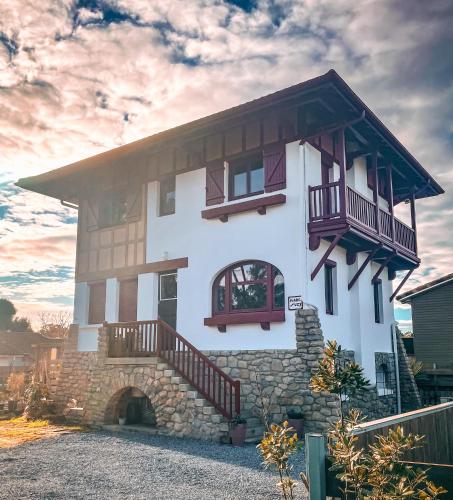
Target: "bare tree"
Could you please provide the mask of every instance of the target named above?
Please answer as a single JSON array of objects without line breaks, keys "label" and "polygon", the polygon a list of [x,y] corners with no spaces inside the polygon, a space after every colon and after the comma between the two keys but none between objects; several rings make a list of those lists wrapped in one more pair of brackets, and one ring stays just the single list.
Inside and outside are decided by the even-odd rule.
[{"label": "bare tree", "polygon": [[69,328],[71,323],[71,314],[66,311],[60,311],[58,312],[41,312],[39,315],[40,322],[41,324],[39,332],[43,335],[50,338],[63,338],[67,336],[69,332]]}]

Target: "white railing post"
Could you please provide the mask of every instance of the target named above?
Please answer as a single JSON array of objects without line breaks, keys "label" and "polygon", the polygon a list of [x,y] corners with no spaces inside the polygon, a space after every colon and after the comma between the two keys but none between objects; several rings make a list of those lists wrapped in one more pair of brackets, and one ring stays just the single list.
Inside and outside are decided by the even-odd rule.
[{"label": "white railing post", "polygon": [[326,478],[325,469],[326,447],[326,442],[325,437],[321,434],[305,434],[306,450],[306,467],[309,484],[309,500],[326,500]]}]

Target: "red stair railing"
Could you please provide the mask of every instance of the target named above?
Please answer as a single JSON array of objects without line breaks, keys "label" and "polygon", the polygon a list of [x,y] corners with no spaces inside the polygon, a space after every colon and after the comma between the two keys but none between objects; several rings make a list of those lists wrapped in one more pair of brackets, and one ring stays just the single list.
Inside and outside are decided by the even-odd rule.
[{"label": "red stair railing", "polygon": [[109,323],[105,324],[108,334],[108,357],[128,357],[157,356],[163,359],[171,366],[226,418],[231,419],[236,415],[240,414],[240,381],[234,380],[219,368],[205,355],[179,334],[169,325],[161,320],[152,320],[127,323]]}]

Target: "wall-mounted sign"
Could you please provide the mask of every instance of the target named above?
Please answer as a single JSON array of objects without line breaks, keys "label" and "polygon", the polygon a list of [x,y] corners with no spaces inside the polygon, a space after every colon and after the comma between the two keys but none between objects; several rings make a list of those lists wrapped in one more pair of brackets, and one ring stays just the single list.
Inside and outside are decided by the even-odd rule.
[{"label": "wall-mounted sign", "polygon": [[288,299],[288,310],[295,310],[302,309],[303,305],[302,296],[289,296]]}]

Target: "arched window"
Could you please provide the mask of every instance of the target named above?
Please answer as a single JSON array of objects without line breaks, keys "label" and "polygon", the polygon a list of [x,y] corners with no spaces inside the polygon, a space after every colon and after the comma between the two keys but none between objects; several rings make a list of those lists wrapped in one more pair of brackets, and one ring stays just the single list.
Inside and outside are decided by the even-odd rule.
[{"label": "arched window", "polygon": [[269,322],[284,321],[285,296],[283,275],[279,269],[268,263],[261,261],[244,261],[235,264],[222,271],[215,279],[213,286],[212,318],[205,318],[205,324],[216,325],[222,330],[226,324],[255,323],[260,323],[264,329],[269,329]]}]

